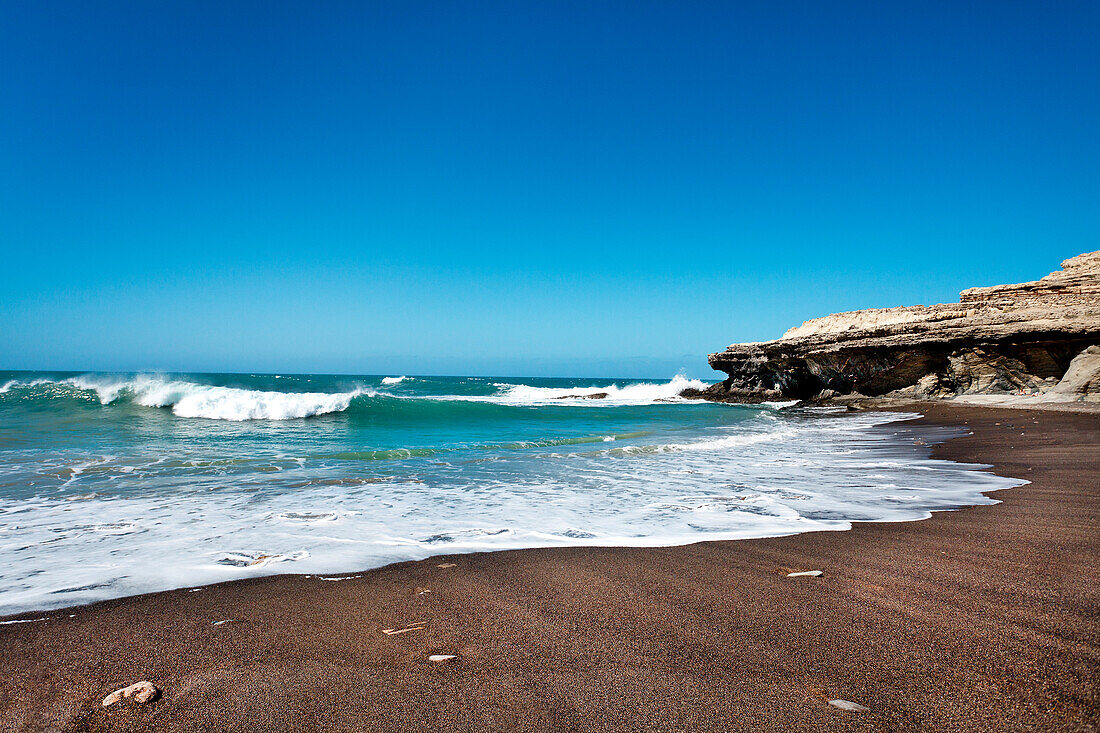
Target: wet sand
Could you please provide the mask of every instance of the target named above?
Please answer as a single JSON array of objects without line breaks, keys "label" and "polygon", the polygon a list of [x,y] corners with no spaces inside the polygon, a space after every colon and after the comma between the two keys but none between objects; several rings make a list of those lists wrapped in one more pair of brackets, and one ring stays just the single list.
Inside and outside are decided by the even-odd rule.
[{"label": "wet sand", "polygon": [[[975,432],[934,448],[936,457],[995,464],[997,473],[1033,482],[994,494],[1003,503],[942,513],[921,522],[859,524],[851,531],[651,549],[559,548],[450,556],[391,566],[342,581],[282,576],[148,595],[40,614],[51,620],[0,626],[0,730],[312,731],[477,730],[1096,730],[1100,721],[1100,415],[921,404],[927,425],[961,425]],[[146,679],[164,691],[157,702],[101,708],[100,702],[110,691]],[[834,697],[861,703],[869,712],[845,712],[827,704]],[[824,570],[824,577],[786,578],[784,570]],[[429,654],[457,654],[446,662],[428,662]],[[381,632],[415,625],[421,629],[392,635]]]}]

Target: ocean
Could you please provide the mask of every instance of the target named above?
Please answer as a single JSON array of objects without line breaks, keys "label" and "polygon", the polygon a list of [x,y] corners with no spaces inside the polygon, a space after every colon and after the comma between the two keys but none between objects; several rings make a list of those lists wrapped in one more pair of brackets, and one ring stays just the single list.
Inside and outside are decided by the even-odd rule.
[{"label": "ocean", "polygon": [[140,593],[277,573],[340,574],[433,555],[511,548],[571,545],[654,546],[843,529],[858,521],[901,521],[925,518],[933,511],[995,502],[981,493],[1022,483],[975,470],[980,467],[929,459],[930,446],[954,433],[906,425],[912,415],[718,404],[681,399],[681,389],[706,385],[679,376],[668,381],[459,377],[222,374],[102,374],[0,372],[0,614],[55,608]]}]

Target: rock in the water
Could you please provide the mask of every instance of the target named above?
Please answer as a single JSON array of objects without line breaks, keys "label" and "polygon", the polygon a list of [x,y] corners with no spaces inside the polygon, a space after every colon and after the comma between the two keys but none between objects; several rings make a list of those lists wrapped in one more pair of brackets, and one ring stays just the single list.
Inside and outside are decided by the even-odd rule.
[{"label": "rock in the water", "polygon": [[868,707],[849,701],[841,699],[829,700],[829,705],[846,711],[855,712],[866,712],[870,710]]},{"label": "rock in the water", "polygon": [[595,393],[583,394],[574,394],[557,397],[555,399],[563,400],[568,399],[605,399],[609,396],[609,392],[593,392]]},{"label": "rock in the water", "polygon": [[[736,402],[757,402],[790,399],[833,399],[840,396],[890,396],[924,399],[993,394],[1054,394],[1053,400],[1100,399],[1100,355],[1089,349],[1100,344],[1100,250],[1063,261],[1062,269],[1034,282],[963,290],[957,303],[853,311],[810,320],[773,341],[733,345],[708,357],[711,367],[728,375],[723,382],[684,396]],[[1054,387],[1069,376],[1070,380],[1058,388]]]},{"label": "rock in the water", "polygon": [[108,707],[124,699],[131,699],[137,703],[147,703],[157,698],[159,694],[159,690],[149,681],[141,681],[127,687],[117,690],[106,697],[103,701],[103,707]]}]

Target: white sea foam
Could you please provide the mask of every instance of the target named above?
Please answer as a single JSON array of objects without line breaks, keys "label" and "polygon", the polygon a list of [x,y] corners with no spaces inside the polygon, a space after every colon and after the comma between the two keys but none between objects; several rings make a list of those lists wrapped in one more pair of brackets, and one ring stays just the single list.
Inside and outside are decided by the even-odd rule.
[{"label": "white sea foam", "polygon": [[497,394],[485,396],[446,396],[435,399],[450,399],[474,401],[483,401],[512,405],[579,405],[600,406],[646,405],[656,403],[681,401],[680,393],[689,388],[702,390],[709,384],[699,380],[690,380],[681,374],[666,383],[637,383],[620,387],[614,384],[564,388],[552,387],[541,387],[509,383],[493,383],[499,390]]},{"label": "white sea foam", "polygon": [[284,420],[318,415],[346,410],[354,398],[365,391],[359,390],[343,393],[297,393],[265,392],[223,387],[205,387],[180,393],[169,391],[140,397],[138,403],[149,406],[164,406],[171,403],[173,413],[181,417],[196,417],[236,421],[257,419]]},{"label": "white sea foam", "polygon": [[[752,416],[728,427],[671,441],[666,433],[653,434],[662,442],[636,444],[578,453],[511,452],[490,454],[496,462],[437,465],[429,461],[404,474],[386,472],[374,481],[332,483],[340,479],[362,478],[363,467],[353,461],[331,463],[289,455],[244,457],[212,461],[207,452],[141,461],[134,457],[50,455],[35,480],[45,488],[38,495],[0,498],[0,614],[55,607],[131,594],[281,572],[336,574],[444,553],[561,545],[657,546],[848,528],[855,521],[902,521],[925,518],[933,511],[995,502],[981,493],[1022,483],[946,461],[932,461],[912,437],[868,428],[892,418],[879,414],[817,417],[753,411]],[[321,475],[330,483],[311,485]]]},{"label": "white sea foam", "polygon": [[61,384],[68,384],[83,390],[95,392],[101,404],[107,405],[114,401],[123,390],[139,381],[152,381],[152,377],[138,377],[134,381],[119,377],[94,375],[83,375],[62,380]]},{"label": "white sea foam", "polygon": [[0,386],[0,394],[4,394],[9,392],[14,389],[22,389],[35,387],[48,384],[55,384],[52,380],[42,378],[38,378],[27,382],[14,379],[8,380],[4,385]]},{"label": "white sea foam", "polygon": [[[598,406],[642,405],[684,401],[680,394],[685,388],[704,389],[708,383],[678,375],[666,383],[638,383],[619,386],[614,384],[564,388],[535,386],[509,383],[492,383],[498,393],[489,395],[410,395],[394,394],[362,388],[337,393],[268,391],[209,385],[155,375],[122,376],[89,374],[57,380],[39,379],[28,382],[10,380],[0,387],[0,395],[14,389],[50,385],[59,385],[94,393],[100,404],[110,405],[126,397],[136,404],[148,407],[166,407],[179,417],[240,421],[251,420],[286,420],[343,411],[360,395],[419,400],[484,402],[516,406],[567,405]],[[406,376],[382,378],[383,385],[393,386],[412,379]],[[789,403],[774,403],[778,407]]]},{"label": "white sea foam", "polygon": [[797,429],[790,427],[785,427],[757,433],[735,434],[717,438],[706,439],[685,443],[662,446],[669,450],[696,451],[707,451],[720,450],[748,446],[758,443],[779,443],[797,435]]},{"label": "white sea foam", "polygon": [[147,407],[169,407],[175,415],[188,418],[202,418],[232,421],[259,420],[284,420],[307,417],[346,410],[356,396],[375,393],[362,389],[336,393],[266,391],[207,385],[157,376],[139,375],[131,378],[91,375],[66,378],[61,382],[83,390],[94,391],[102,404],[109,405],[127,393],[135,403]]}]

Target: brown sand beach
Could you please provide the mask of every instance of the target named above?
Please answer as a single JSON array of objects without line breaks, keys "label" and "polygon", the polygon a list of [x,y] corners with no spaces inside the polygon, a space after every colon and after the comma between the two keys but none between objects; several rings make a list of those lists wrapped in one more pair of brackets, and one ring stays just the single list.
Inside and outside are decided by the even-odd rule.
[{"label": "brown sand beach", "polygon": [[[651,549],[551,549],[450,556],[391,566],[332,582],[301,576],[281,576],[154,594],[20,617],[49,620],[0,625],[0,730],[269,731],[518,730],[1096,730],[1100,722],[1100,414],[920,404],[924,424],[968,427],[973,433],[934,447],[935,457],[993,464],[996,472],[1032,483],[996,493],[999,504],[944,512],[920,522],[860,524],[850,531]],[[153,703],[100,705],[106,694],[140,680],[150,680],[162,693]],[[828,704],[835,698],[859,703],[868,711],[844,711]],[[822,577],[785,577],[794,570],[823,570]],[[433,663],[435,653],[455,657]]]}]

